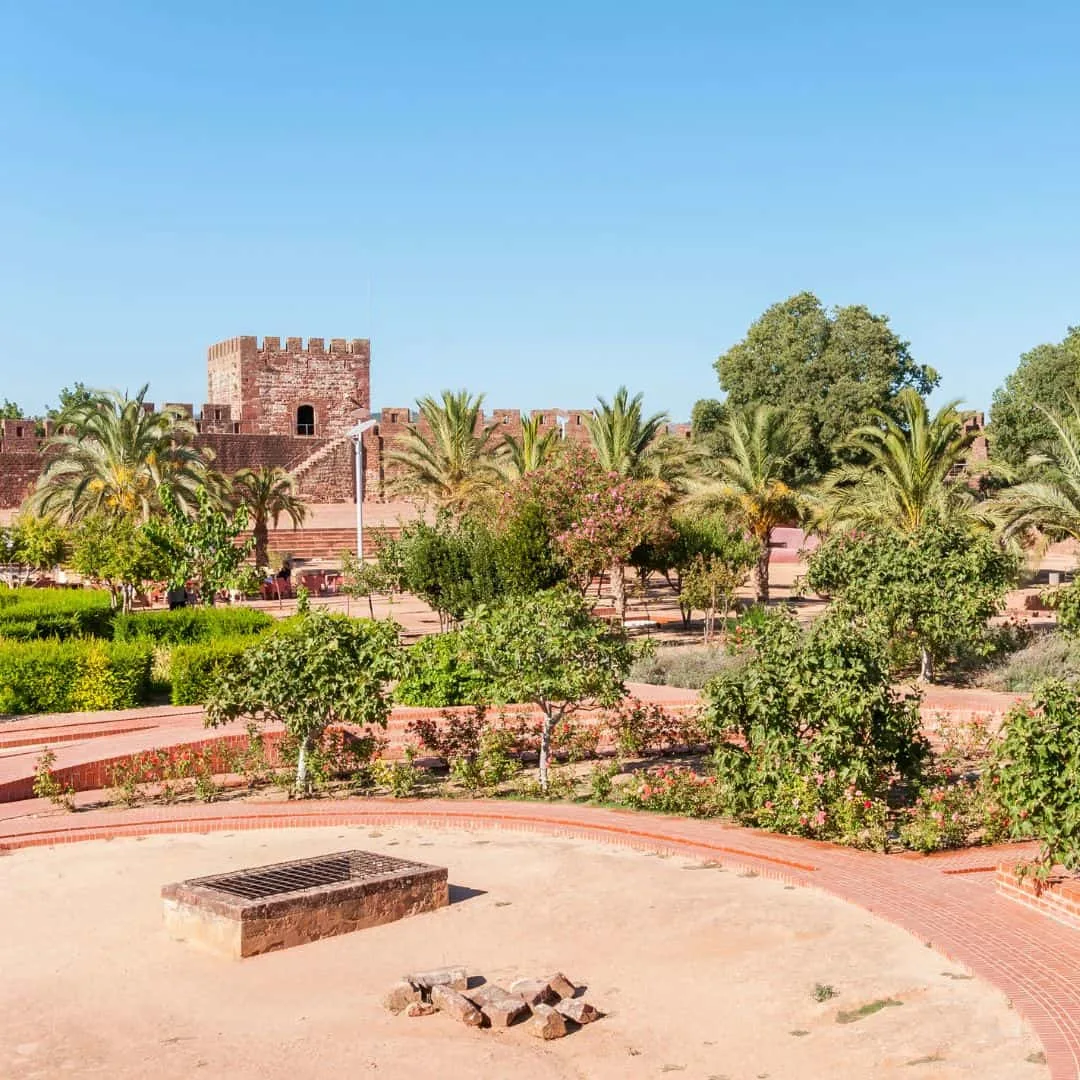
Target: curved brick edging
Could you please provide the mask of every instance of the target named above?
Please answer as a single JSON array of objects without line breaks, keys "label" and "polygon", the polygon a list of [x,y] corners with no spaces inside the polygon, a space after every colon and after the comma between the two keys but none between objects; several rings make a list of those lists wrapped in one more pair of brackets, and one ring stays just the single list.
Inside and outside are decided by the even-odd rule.
[{"label": "curved brick edging", "polygon": [[572,837],[719,861],[792,884],[819,888],[901,927],[1003,992],[1042,1040],[1052,1080],[1079,1080],[1080,1068],[1080,934],[994,895],[992,875],[950,873],[943,861],[901,859],[711,822],[579,806],[483,801],[401,801],[368,799],[335,801],[216,804],[121,811],[99,809],[72,816],[10,817],[0,823],[0,851],[25,847],[157,834],[341,825],[414,825],[469,828],[496,828]]}]

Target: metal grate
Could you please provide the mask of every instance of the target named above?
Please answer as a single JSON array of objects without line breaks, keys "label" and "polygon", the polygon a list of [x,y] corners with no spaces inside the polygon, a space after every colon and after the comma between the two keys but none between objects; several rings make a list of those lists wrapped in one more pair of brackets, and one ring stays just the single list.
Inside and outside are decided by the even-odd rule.
[{"label": "metal grate", "polygon": [[419,866],[408,861],[368,852],[356,851],[305,860],[203,880],[201,884],[219,891],[247,899],[260,899],[353,881],[374,878]]}]

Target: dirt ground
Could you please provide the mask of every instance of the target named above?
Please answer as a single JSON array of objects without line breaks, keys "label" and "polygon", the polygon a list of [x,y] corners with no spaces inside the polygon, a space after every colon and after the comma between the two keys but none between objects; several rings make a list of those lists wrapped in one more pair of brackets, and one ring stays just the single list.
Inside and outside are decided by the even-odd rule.
[{"label": "dirt ground", "polygon": [[[898,929],[828,896],[676,857],[655,857],[587,842],[479,832],[413,829],[333,828],[121,840],[18,852],[0,862],[0,1075],[7,1080],[69,1076],[130,1080],[201,1077],[273,1080],[337,1077],[621,1080],[670,1074],[690,1080],[867,1080],[894,1077],[910,1080],[1045,1080],[1036,1040],[1001,996]],[[167,938],[161,926],[160,885],[172,880],[350,848],[373,850],[448,866],[454,903],[439,912],[245,961],[226,961]],[[522,1030],[469,1030],[440,1015],[419,1019],[391,1016],[378,1005],[384,988],[405,971],[455,962],[497,981],[561,970],[588,987],[587,998],[608,1014],[603,1020],[552,1044],[533,1041]],[[883,999],[898,1003],[843,1024],[837,1015]],[[814,1000],[819,982],[839,991],[831,1001]]]}]

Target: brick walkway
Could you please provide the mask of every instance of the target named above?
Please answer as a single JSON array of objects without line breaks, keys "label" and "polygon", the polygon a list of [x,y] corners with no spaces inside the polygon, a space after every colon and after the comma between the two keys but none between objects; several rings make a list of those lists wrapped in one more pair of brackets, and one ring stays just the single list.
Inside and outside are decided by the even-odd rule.
[{"label": "brick walkway", "polygon": [[[1053,1080],[1080,1079],[1080,934],[995,895],[992,874],[974,872],[1000,860],[989,850],[919,860],[878,855],[711,822],[576,806],[494,801],[406,801],[363,799],[299,803],[276,800],[120,810],[90,810],[72,815],[54,811],[41,801],[7,804],[0,815],[0,850],[153,834],[351,824],[404,824],[466,828],[497,828],[576,837],[713,860],[797,885],[819,888],[901,926],[952,961],[962,965],[1004,993],[1041,1038]],[[970,864],[976,853],[980,866]]]}]

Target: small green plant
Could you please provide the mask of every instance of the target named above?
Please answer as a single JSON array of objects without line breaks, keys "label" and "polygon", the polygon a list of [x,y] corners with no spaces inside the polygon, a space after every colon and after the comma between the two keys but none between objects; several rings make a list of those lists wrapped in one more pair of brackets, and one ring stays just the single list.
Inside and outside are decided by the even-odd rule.
[{"label": "small green plant", "polygon": [[836,1022],[840,1024],[850,1024],[875,1014],[888,1007],[902,1006],[903,1002],[892,998],[886,998],[873,1001],[852,1010],[840,1010],[836,1016]]},{"label": "small green plant", "polygon": [[820,983],[816,983],[812,994],[814,1000],[819,1003],[823,1003],[837,997],[839,993],[833,985]]},{"label": "small green plant", "polygon": [[612,796],[614,788],[614,778],[621,773],[621,764],[616,760],[604,762],[596,762],[591,769],[589,776],[590,796],[592,801],[600,803],[608,802]]},{"label": "small green plant", "polygon": [[512,779],[521,771],[521,764],[516,754],[516,738],[508,729],[490,728],[480,737],[480,744],[476,754],[470,757],[463,756],[452,759],[450,768],[451,776],[474,794],[490,792],[503,783]]},{"label": "small green plant", "polygon": [[703,818],[712,817],[723,812],[724,807],[715,776],[699,775],[686,766],[663,766],[635,774],[632,780],[621,789],[623,801],[632,808],[679,814]]},{"label": "small green plant", "polygon": [[51,770],[56,760],[56,753],[50,748],[46,747],[35,763],[33,789],[34,795],[39,798],[46,798],[54,805],[73,812],[75,808],[74,796],[75,792],[73,785],[62,785]]},{"label": "small green plant", "polygon": [[417,794],[426,777],[426,770],[414,764],[415,750],[408,746],[405,751],[405,760],[399,761],[376,760],[370,764],[369,770],[373,783],[378,787],[388,789],[393,798],[411,798]]}]

